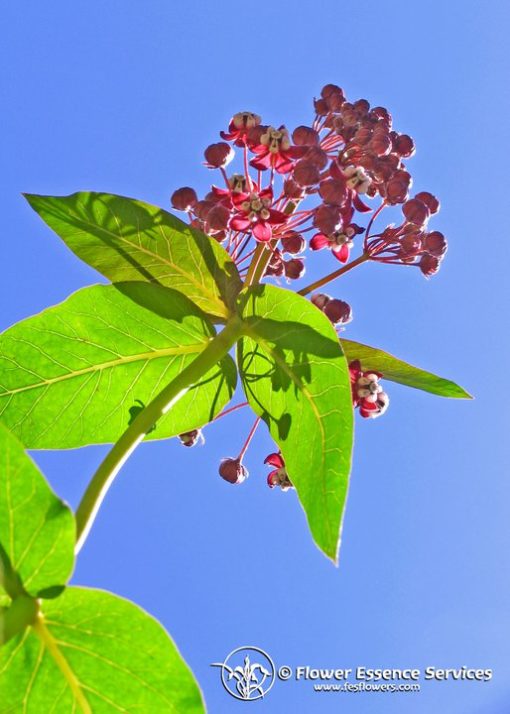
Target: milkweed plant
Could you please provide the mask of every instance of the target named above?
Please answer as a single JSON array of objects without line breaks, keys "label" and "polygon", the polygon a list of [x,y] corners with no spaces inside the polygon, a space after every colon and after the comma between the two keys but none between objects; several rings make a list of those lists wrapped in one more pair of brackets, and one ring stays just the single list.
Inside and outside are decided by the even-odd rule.
[{"label": "milkweed plant", "polygon": [[[446,238],[431,224],[439,210],[439,200],[426,190],[413,194],[408,162],[415,150],[413,138],[394,129],[390,112],[361,99],[350,103],[337,85],[328,84],[314,102],[313,122],[290,131],[283,125],[268,125],[255,112],[239,111],[204,153],[212,187],[202,198],[189,186],[175,189],[170,204],[185,220],[162,208],[133,199],[105,193],[81,192],[66,196],[25,195],[29,204],[77,256],[112,282],[81,289],[66,300],[5,330],[0,339],[0,712],[205,712],[202,695],[190,671],[163,627],[135,605],[108,592],[67,585],[77,556],[112,481],[141,441],[177,437],[186,448],[203,441],[209,423],[244,408],[254,413],[253,425],[236,454],[226,454],[218,466],[219,477],[238,487],[247,479],[246,454],[256,429],[264,425],[274,441],[274,449],[257,466],[270,488],[296,493],[314,542],[326,556],[336,562],[349,479],[355,412],[363,419],[381,418],[390,406],[392,381],[445,397],[470,398],[460,386],[411,365],[382,350],[347,339],[352,307],[342,299],[339,277],[368,263],[412,269],[418,278],[435,276],[447,251]],[[53,493],[24,449],[68,449],[103,443],[114,444],[91,480],[75,513]],[[329,254],[329,270],[320,278],[296,291],[293,286],[320,250]],[[387,224],[388,208],[398,221]]]}]

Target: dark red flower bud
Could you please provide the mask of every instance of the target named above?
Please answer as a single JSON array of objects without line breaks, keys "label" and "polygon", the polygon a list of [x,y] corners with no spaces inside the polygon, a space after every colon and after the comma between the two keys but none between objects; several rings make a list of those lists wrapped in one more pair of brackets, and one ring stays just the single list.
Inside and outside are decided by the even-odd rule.
[{"label": "dark red flower bud", "polygon": [[315,293],[311,295],[311,301],[319,310],[323,311],[326,305],[332,298],[326,294],[320,293]]},{"label": "dark red flower bud", "polygon": [[394,138],[393,145],[394,151],[400,156],[404,158],[410,157],[414,154],[415,150],[415,145],[413,139],[409,136],[405,134],[398,135]]},{"label": "dark red flower bud", "polygon": [[318,132],[312,128],[307,126],[299,126],[292,132],[292,139],[295,145],[300,146],[308,146],[319,145],[320,139]]},{"label": "dark red flower bud", "polygon": [[336,85],[332,84],[327,84],[321,91],[321,96],[326,103],[329,111],[339,111],[341,107],[345,100],[344,94],[342,89]]},{"label": "dark red flower bud", "polygon": [[381,132],[375,133],[369,144],[370,149],[373,151],[376,156],[380,157],[388,154],[392,147],[392,142],[388,134],[384,130]]},{"label": "dark red flower bud", "polygon": [[416,194],[415,198],[421,201],[428,207],[431,214],[434,214],[438,212],[440,208],[440,203],[438,199],[430,193],[425,191],[420,193]]},{"label": "dark red flower bud", "polygon": [[265,271],[265,276],[272,276],[279,277],[283,275],[284,271],[284,267],[282,255],[281,251],[279,249],[275,249],[272,254],[268,264]]},{"label": "dark red flower bud", "polygon": [[295,255],[301,253],[305,249],[306,243],[302,235],[295,231],[291,231],[283,235],[281,239],[281,243],[283,251]]},{"label": "dark red flower bud", "polygon": [[434,231],[426,234],[424,241],[424,250],[431,255],[437,257],[442,257],[446,253],[447,249],[447,240],[441,232],[437,231]]},{"label": "dark red flower bud", "polygon": [[209,168],[218,168],[226,166],[234,157],[234,152],[231,146],[224,142],[218,142],[207,147],[204,153],[206,164]]},{"label": "dark red flower bud", "polygon": [[415,198],[407,201],[403,206],[402,210],[405,217],[409,222],[417,226],[424,226],[430,216],[430,211],[426,204],[417,198]]},{"label": "dark red flower bud", "polygon": [[362,126],[358,128],[354,136],[354,141],[358,144],[362,146],[368,144],[373,135],[373,131],[371,127]]},{"label": "dark red flower bud", "polygon": [[239,459],[230,457],[222,460],[219,467],[219,473],[222,478],[232,484],[241,484],[249,475],[247,470]]},{"label": "dark red flower bud", "polygon": [[176,190],[171,197],[171,205],[177,210],[186,211],[193,207],[197,201],[197,195],[194,189],[190,187],[183,187]]},{"label": "dark red flower bud", "polygon": [[298,279],[302,277],[305,272],[305,268],[304,261],[298,258],[294,258],[287,261],[283,261],[284,267],[285,276],[290,279]]},{"label": "dark red flower bud", "polygon": [[340,212],[337,207],[327,204],[320,204],[315,211],[313,222],[314,226],[320,230],[323,234],[328,235],[335,231],[340,222]]},{"label": "dark red flower bud", "polygon": [[353,105],[353,109],[355,110],[357,114],[360,119],[364,117],[368,114],[370,107],[369,102],[365,99],[360,99],[355,101]]},{"label": "dark red flower bud", "polygon": [[347,184],[345,180],[337,179],[326,179],[320,183],[319,193],[324,202],[326,203],[340,206],[345,203],[348,195],[347,188]]},{"label": "dark red flower bud", "polygon": [[231,216],[231,211],[224,205],[219,203],[215,205],[208,211],[206,219],[207,224],[210,230],[217,231],[226,230]]},{"label": "dark red flower bud", "polygon": [[294,181],[299,185],[304,187],[316,184],[320,178],[320,173],[318,167],[306,159],[304,159],[297,162],[296,166],[294,167],[293,176]]},{"label": "dark red flower bud", "polygon": [[425,277],[430,277],[438,272],[440,264],[440,260],[439,258],[428,253],[424,253],[421,258],[419,263],[419,267],[421,271]]},{"label": "dark red flower bud", "polygon": [[315,166],[320,170],[324,169],[328,163],[328,158],[327,154],[323,149],[318,146],[311,146],[306,153],[305,160]]},{"label": "dark red flower bud", "polygon": [[392,204],[403,203],[407,198],[409,189],[411,182],[411,176],[406,171],[400,170],[395,172],[386,185],[386,195],[388,202]]},{"label": "dark red flower bud", "polygon": [[295,181],[291,178],[287,178],[284,182],[283,190],[286,197],[293,199],[301,199],[304,194],[304,189]]},{"label": "dark red flower bud", "polygon": [[330,321],[335,325],[347,324],[352,321],[352,309],[350,305],[344,301],[335,298],[328,300],[324,307],[323,311]]},{"label": "dark red flower bud", "polygon": [[316,113],[320,116],[324,116],[328,114],[329,110],[328,105],[325,99],[319,98],[321,99],[315,99],[314,102],[314,108]]},{"label": "dark red flower bud", "polygon": [[215,202],[207,200],[201,200],[196,203],[194,207],[194,211],[196,215],[200,220],[205,221],[210,210],[217,205]]},{"label": "dark red flower bud", "polygon": [[355,127],[358,123],[358,115],[352,105],[345,103],[342,108],[341,116],[343,121],[344,127]]},{"label": "dark red flower bud", "polygon": [[321,93],[321,97],[325,99],[329,98],[330,96],[334,95],[338,96],[339,95],[344,96],[343,90],[336,84],[328,83],[322,88]]},{"label": "dark red flower bud", "polygon": [[392,124],[392,119],[391,115],[386,108],[382,107],[374,107],[370,112],[370,117],[376,120],[383,126],[388,129],[390,129]]},{"label": "dark red flower bud", "polygon": [[400,244],[400,249],[401,257],[405,258],[419,255],[422,251],[422,247],[421,232],[414,232],[406,235],[401,239]]},{"label": "dark red flower bud", "polygon": [[203,443],[204,439],[202,433],[200,429],[196,429],[179,435],[179,437],[181,444],[187,447],[193,447],[199,440]]}]

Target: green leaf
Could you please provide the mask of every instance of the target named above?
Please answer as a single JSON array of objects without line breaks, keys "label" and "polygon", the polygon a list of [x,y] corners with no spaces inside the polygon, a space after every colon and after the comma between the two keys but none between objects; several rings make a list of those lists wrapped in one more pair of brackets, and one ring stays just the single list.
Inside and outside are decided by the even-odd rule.
[{"label": "green leaf", "polygon": [[[0,424],[0,554],[2,577],[19,580],[23,589],[32,596],[37,596],[50,588],[65,585],[72,571],[74,563],[75,525],[73,515],[67,506],[56,497],[37,468],[24,451],[17,439]],[[16,581],[13,589],[21,589]],[[9,592],[9,585],[5,583],[5,589]],[[11,597],[19,594],[10,592]]]},{"label": "green leaf", "polygon": [[349,363],[355,360],[359,360],[364,370],[374,370],[382,373],[385,379],[445,397],[471,399],[471,395],[461,387],[453,382],[413,366],[381,350],[342,338],[341,342],[346,356]]},{"label": "green leaf", "polygon": [[83,192],[64,197],[26,195],[29,204],[62,239],[75,254],[113,282],[134,281],[143,280],[170,287],[183,293],[207,313],[223,318],[228,315],[228,306],[232,304],[241,287],[241,282],[235,265],[226,252],[217,242],[199,231],[193,229],[171,214],[158,207],[129,198],[104,193]]},{"label": "green leaf", "polygon": [[[205,348],[215,332],[205,315],[180,293],[160,286],[140,282],[86,288],[75,293],[64,302],[10,328],[0,336],[0,418],[28,448],[72,448],[94,443],[114,442],[122,435],[139,410],[155,396]],[[178,401],[147,437],[153,439],[170,437],[202,426],[213,418],[230,398],[235,388],[236,372],[233,360],[228,355]]]},{"label": "green leaf", "polygon": [[205,712],[200,691],[190,671],[169,636],[153,618],[132,603],[103,591],[70,587],[58,599],[44,602],[42,616],[35,625],[9,641],[0,651],[0,714],[23,712],[27,714],[93,714],[109,714],[116,711],[158,714],[201,714]]},{"label": "green leaf", "polygon": [[253,288],[241,295],[246,336],[240,342],[238,357],[239,367],[247,397],[254,411],[264,419],[285,460],[287,470],[306,514],[311,531],[317,545],[333,560],[337,557],[340,530],[347,495],[353,436],[353,413],[348,368],[335,331],[328,319],[307,300],[290,291],[266,285]]}]

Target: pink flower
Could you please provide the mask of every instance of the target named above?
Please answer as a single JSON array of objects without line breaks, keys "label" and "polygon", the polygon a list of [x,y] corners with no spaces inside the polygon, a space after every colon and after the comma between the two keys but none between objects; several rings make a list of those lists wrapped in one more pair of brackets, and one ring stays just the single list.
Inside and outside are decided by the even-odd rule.
[{"label": "pink flower", "polygon": [[275,467],[268,475],[267,479],[268,487],[273,488],[280,485],[282,491],[286,491],[293,487],[285,468],[285,463],[280,452],[269,454],[264,461],[264,463]]},{"label": "pink flower", "polygon": [[382,374],[375,371],[370,371],[364,372],[361,367],[360,361],[356,360],[349,364],[353,402],[353,406],[359,409],[361,416],[365,418],[375,418],[381,415],[386,411],[389,404],[389,397],[384,391],[379,383]]},{"label": "pink flower", "polygon": [[349,257],[350,251],[353,245],[353,239],[357,231],[355,225],[349,225],[344,229],[338,229],[328,234],[320,233],[314,235],[310,241],[310,248],[315,251],[325,248],[329,248],[335,257],[342,263],[346,263]]},{"label": "pink flower", "polygon": [[270,125],[260,136],[258,144],[254,144],[250,148],[258,156],[250,161],[250,165],[259,170],[264,170],[271,168],[282,174],[288,173],[293,167],[296,159],[304,155],[308,150],[306,146],[300,147],[292,147],[290,141],[288,131],[284,126],[280,126],[278,130]]},{"label": "pink flower", "polygon": [[284,224],[288,219],[287,215],[270,207],[273,202],[272,188],[266,188],[259,192],[239,193],[232,196],[235,212],[228,225],[234,230],[244,232],[252,232],[257,241],[264,242],[271,240],[273,233],[273,226]]},{"label": "pink flower", "polygon": [[233,141],[235,145],[242,146],[246,144],[248,131],[261,124],[261,116],[251,112],[243,111],[235,114],[232,118],[229,124],[228,132],[220,132],[220,136],[227,141]]}]

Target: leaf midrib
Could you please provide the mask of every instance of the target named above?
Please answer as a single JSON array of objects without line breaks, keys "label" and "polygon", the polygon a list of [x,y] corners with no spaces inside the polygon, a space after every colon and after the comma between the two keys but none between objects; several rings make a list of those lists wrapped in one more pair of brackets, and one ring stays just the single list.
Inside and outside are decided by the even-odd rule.
[{"label": "leaf midrib", "polygon": [[[313,397],[310,393],[297,377],[292,369],[271,346],[268,342],[255,331],[251,329],[246,324],[244,333],[268,351],[279,366],[283,369],[293,382],[304,395],[310,405],[319,425],[321,437],[322,448],[320,449],[321,457],[321,495],[324,504],[327,504],[325,477],[324,471],[325,463],[324,453],[325,449],[325,434],[321,416],[314,401]],[[325,518],[325,523],[328,534],[328,541],[331,536],[332,530],[328,509],[324,506]]]},{"label": "leaf midrib", "polygon": [[56,641],[44,622],[43,617],[39,616],[37,620],[32,626],[43,645],[48,651],[53,658],[69,686],[74,698],[79,705],[84,714],[92,714],[92,710],[83,690],[83,686],[72,669],[69,663],[60,650]]},{"label": "leaf midrib", "polygon": [[142,361],[146,362],[151,360],[173,355],[190,354],[195,354],[204,350],[208,342],[203,342],[190,345],[166,348],[127,356],[114,360],[97,364],[80,370],[76,370],[63,375],[49,379],[45,379],[35,383],[14,389],[6,390],[0,392],[0,399],[34,389],[45,387],[99,371]]}]

